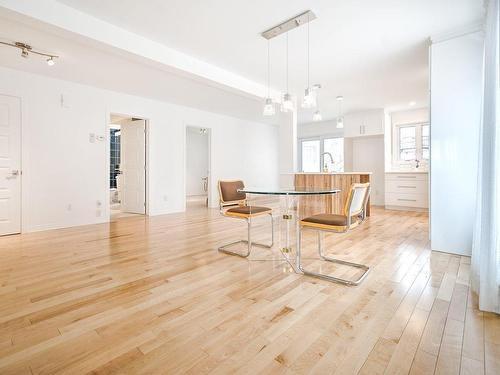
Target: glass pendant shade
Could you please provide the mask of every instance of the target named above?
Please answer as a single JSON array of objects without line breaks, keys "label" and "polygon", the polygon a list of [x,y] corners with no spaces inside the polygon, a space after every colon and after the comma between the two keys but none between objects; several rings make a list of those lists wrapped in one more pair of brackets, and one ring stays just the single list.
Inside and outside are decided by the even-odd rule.
[{"label": "glass pendant shade", "polygon": [[314,112],[313,117],[313,121],[318,122],[316,121],[320,121],[322,120],[322,116],[320,111],[318,110]]},{"label": "glass pendant shade", "polygon": [[274,103],[273,103],[271,98],[266,98],[264,107],[263,111],[263,115],[266,116],[273,116],[275,113],[275,108]]},{"label": "glass pendant shade", "polygon": [[281,111],[284,112],[290,112],[294,110],[294,107],[292,99],[290,94],[289,93],[285,93],[287,94],[284,94],[283,99],[281,105]]},{"label": "glass pendant shade", "polygon": [[336,127],[340,129],[340,128],[344,128],[344,120],[343,116],[339,116],[341,117],[337,117],[336,126]]},{"label": "glass pendant shade", "polygon": [[315,108],[317,105],[316,94],[315,90],[314,90],[310,88],[306,88],[302,104],[303,109],[304,108]]}]

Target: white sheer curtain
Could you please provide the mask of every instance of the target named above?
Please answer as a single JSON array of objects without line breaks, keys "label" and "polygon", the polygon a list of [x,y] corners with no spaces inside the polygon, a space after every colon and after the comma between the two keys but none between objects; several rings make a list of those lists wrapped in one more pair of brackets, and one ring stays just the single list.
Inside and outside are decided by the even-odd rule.
[{"label": "white sheer curtain", "polygon": [[484,66],[484,83],[483,112],[480,135],[481,141],[480,147],[478,181],[478,191],[472,255],[472,288],[479,296],[479,309],[486,311],[500,313],[500,91],[500,77],[499,54],[500,45],[499,30],[499,0],[489,0],[487,6],[487,15],[485,41]]}]

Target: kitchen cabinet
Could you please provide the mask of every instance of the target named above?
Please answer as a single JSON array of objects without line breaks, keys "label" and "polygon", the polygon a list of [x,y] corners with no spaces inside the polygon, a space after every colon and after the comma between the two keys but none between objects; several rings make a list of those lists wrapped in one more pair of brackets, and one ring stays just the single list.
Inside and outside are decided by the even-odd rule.
[{"label": "kitchen cabinet", "polygon": [[375,110],[371,110],[349,114],[344,116],[344,137],[352,137],[371,136],[384,134],[385,122],[385,113],[383,109],[377,109]]},{"label": "kitchen cabinet", "polygon": [[419,210],[427,210],[429,205],[428,184],[428,173],[424,172],[417,172],[413,173],[409,172],[395,172],[393,173],[386,173],[385,182],[385,207],[388,209],[393,209],[410,210],[414,209]]}]

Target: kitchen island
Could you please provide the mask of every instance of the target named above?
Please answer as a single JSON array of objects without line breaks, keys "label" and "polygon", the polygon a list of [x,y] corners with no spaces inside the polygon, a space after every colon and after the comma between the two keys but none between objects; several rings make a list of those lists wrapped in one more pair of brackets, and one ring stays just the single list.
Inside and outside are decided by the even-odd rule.
[{"label": "kitchen island", "polygon": [[[344,214],[343,210],[349,193],[350,187],[353,183],[365,183],[370,182],[371,172],[342,172],[338,173],[296,173],[294,177],[294,186],[297,188],[336,188],[342,190],[338,194],[323,196],[308,196],[302,198],[300,206],[300,217],[307,216],[322,212],[323,213]],[[368,200],[367,209],[367,216],[370,216],[370,200]]]}]

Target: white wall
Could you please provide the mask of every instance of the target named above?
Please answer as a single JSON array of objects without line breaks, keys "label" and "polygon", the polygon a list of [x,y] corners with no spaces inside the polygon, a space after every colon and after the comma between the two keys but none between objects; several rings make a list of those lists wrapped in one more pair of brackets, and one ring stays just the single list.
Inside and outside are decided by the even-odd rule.
[{"label": "white wall", "polygon": [[199,128],[188,127],[186,133],[186,196],[201,195],[206,195],[206,193],[203,189],[203,178],[208,176],[209,164],[209,154],[208,141],[209,137],[208,133],[200,133]]},{"label": "white wall", "polygon": [[483,38],[481,31],[432,44],[431,49],[431,167],[430,171],[431,191],[430,203],[431,237],[431,248],[436,250],[466,255],[471,255],[473,221],[475,209],[481,99],[482,95],[482,72]]},{"label": "white wall", "polygon": [[[187,125],[210,128],[212,139],[211,157],[212,165],[211,183],[214,187],[217,180],[225,178],[243,178],[250,185],[278,184],[278,128],[273,126],[241,120],[168,103],[118,93],[4,68],[0,68],[0,94],[20,97],[22,101],[22,162],[23,168],[22,203],[22,220],[23,232],[94,223],[107,221],[109,212],[107,140],[89,143],[89,132],[108,137],[107,127],[110,113],[118,113],[148,119],[149,168],[148,181],[148,212],[152,215],[181,211],[185,208],[185,129]],[[215,205],[217,201],[217,190],[212,188],[211,204]],[[62,94],[64,98],[64,106],[61,102]]]},{"label": "white wall", "polygon": [[384,136],[374,136],[372,137],[360,137],[352,138],[352,154],[351,158],[352,162],[352,171],[361,172],[372,172],[370,183],[371,183],[371,191],[370,196],[372,205],[385,205],[385,184],[384,161]]}]

